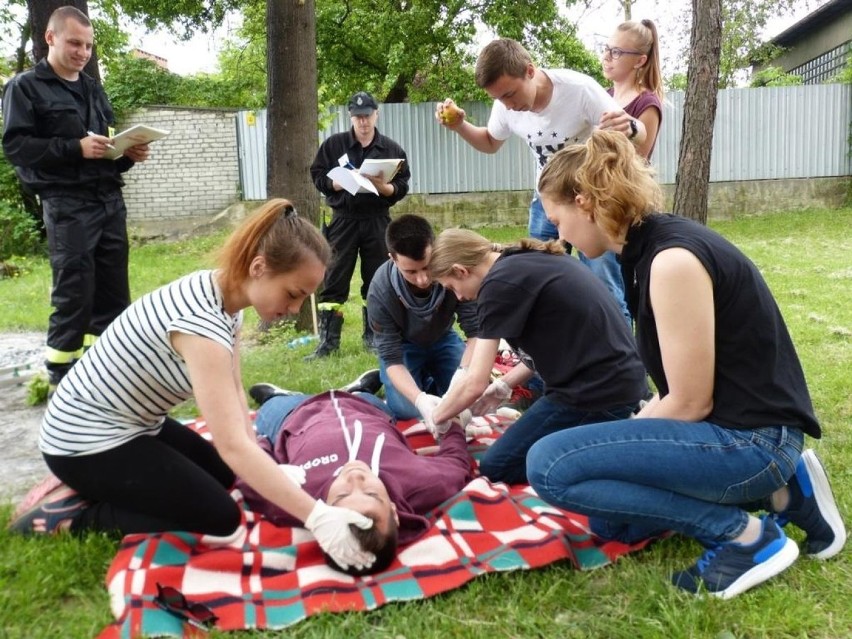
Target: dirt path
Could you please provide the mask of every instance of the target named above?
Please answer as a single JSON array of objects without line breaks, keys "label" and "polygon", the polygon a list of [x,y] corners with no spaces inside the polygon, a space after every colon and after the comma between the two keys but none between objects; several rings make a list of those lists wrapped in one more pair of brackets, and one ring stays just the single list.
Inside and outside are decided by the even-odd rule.
[{"label": "dirt path", "polygon": [[[0,386],[0,503],[16,502],[39,480],[48,472],[37,447],[38,433],[44,406],[31,407],[26,404],[26,389],[23,384]],[[44,345],[44,333],[0,333],[0,368],[32,362],[40,369]]]}]

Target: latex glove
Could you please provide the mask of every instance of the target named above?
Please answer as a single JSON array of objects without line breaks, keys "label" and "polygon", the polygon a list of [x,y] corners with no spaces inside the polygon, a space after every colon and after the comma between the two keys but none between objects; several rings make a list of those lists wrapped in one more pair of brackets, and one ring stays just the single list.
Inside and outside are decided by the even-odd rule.
[{"label": "latex glove", "polygon": [[495,379],[487,388],[476,402],[470,407],[473,414],[479,416],[493,413],[501,403],[510,398],[513,390],[501,379]]},{"label": "latex glove", "polygon": [[339,507],[329,506],[322,500],[317,500],[316,504],[303,524],[312,533],[323,550],[329,555],[344,569],[354,566],[359,569],[367,568],[373,564],[376,558],[374,554],[362,550],[359,542],[354,536],[349,528],[350,523],[366,530],[373,526],[372,520],[353,510]]},{"label": "latex glove", "polygon": [[298,486],[304,485],[306,481],[306,471],[303,467],[287,464],[278,464],[279,468],[287,478],[293,482]]},{"label": "latex glove", "polygon": [[455,418],[451,421],[458,422],[464,431],[472,419],[472,411],[469,409],[465,409]]},{"label": "latex glove", "polygon": [[415,406],[422,417],[427,430],[436,438],[439,434],[439,426],[443,434],[449,429],[449,422],[444,422],[440,424],[436,425],[432,417],[434,410],[441,403],[441,398],[422,391],[417,397],[415,401]]}]

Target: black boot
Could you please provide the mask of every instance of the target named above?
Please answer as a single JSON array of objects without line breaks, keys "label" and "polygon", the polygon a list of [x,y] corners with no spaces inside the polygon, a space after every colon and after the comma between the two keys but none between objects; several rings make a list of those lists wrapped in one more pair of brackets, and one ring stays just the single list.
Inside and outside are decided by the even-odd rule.
[{"label": "black boot", "polygon": [[48,377],[49,389],[48,394],[48,398],[51,396],[58,386],[61,381],[66,375],[77,360],[75,358],[72,362],[60,364],[48,361],[45,361],[45,365]]},{"label": "black boot", "polygon": [[340,389],[350,393],[360,392],[369,393],[374,395],[381,389],[382,385],[379,369],[373,369],[363,373],[356,379]]},{"label": "black boot", "polygon": [[370,324],[367,307],[365,305],[362,309],[363,330],[362,339],[363,346],[366,351],[376,353],[375,338],[374,333]]},{"label": "black boot", "polygon": [[284,389],[268,383],[259,383],[250,387],[248,392],[251,398],[261,407],[268,399],[274,396],[290,396],[300,394],[299,392]]},{"label": "black boot", "polygon": [[320,341],[315,351],[304,358],[310,360],[325,357],[338,350],[340,346],[340,341],[344,317],[339,311],[333,310],[322,310],[319,314],[319,337]]}]

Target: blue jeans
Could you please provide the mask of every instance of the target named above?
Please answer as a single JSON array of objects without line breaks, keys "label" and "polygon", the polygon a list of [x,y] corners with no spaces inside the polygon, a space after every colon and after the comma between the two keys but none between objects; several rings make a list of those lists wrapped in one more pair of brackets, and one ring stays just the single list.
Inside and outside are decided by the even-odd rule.
[{"label": "blue jeans", "polygon": [[604,421],[625,419],[636,409],[636,404],[613,407],[604,411],[583,411],[554,400],[552,395],[545,395],[534,402],[513,425],[508,428],[503,435],[492,444],[480,461],[480,473],[492,481],[497,481],[513,484],[527,482],[527,454],[531,447],[542,438],[576,426]]},{"label": "blue jeans", "polygon": [[[441,396],[447,391],[453,375],[458,368],[465,349],[465,344],[454,330],[449,330],[443,337],[426,347],[403,341],[403,363],[420,389],[430,394]],[[399,420],[421,418],[420,414],[416,407],[390,383],[387,374],[387,366],[383,359],[379,358],[380,376],[385,388],[385,400],[392,415]]]},{"label": "blue jeans", "polygon": [[559,507],[617,524],[631,524],[650,531],[672,530],[694,538],[707,546],[728,541],[739,535],[747,525],[747,513],[784,485],[792,475],[802,450],[803,436],[801,430],[780,426],[743,430],[727,429],[708,422],[688,422],[666,419],[630,419],[621,421],[589,425],[556,433],[541,440],[531,448],[527,457],[529,482],[543,499]]},{"label": "blue jeans", "polygon": [[[283,423],[293,410],[313,396],[305,394],[297,394],[295,395],[277,395],[270,398],[261,405],[256,414],[255,421],[256,432],[260,435],[264,436],[274,444],[277,439]],[[379,408],[390,415],[388,408],[381,399],[369,393],[355,393],[358,397]]]},{"label": "blue jeans", "polygon": [[[616,300],[628,324],[632,330],[631,316],[626,303],[625,290],[621,268],[614,253],[608,252],[597,258],[591,259],[585,256],[582,252],[578,251],[578,257],[605,285]],[[539,195],[536,191],[530,205],[528,230],[531,237],[544,241],[558,238],[558,229],[547,218]]]},{"label": "blue jeans", "polygon": [[529,209],[528,233],[530,237],[544,241],[559,239],[558,228],[547,219],[539,194],[535,190]]}]

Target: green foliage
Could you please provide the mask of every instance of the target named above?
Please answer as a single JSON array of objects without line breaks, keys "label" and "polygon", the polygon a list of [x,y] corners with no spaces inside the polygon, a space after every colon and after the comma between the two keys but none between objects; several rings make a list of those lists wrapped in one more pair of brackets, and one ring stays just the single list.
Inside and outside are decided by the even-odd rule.
[{"label": "green foliage", "polygon": [[6,53],[15,52],[10,56],[0,55],[0,79],[11,76],[18,69],[19,59],[23,59],[24,53],[29,45],[29,29],[27,21],[26,0],[8,0],[0,6],[0,52]]},{"label": "green foliage", "polygon": [[852,50],[847,56],[846,62],[842,70],[835,76],[827,82],[833,83],[852,84]]},{"label": "green foliage", "polygon": [[244,4],[244,0],[101,0],[103,5],[112,10],[119,9],[129,17],[144,24],[151,31],[161,28],[173,29],[181,38],[188,39],[197,31],[207,31],[220,25],[228,12],[238,9]]},{"label": "green foliage", "polygon": [[416,0],[407,3],[404,12],[395,0],[320,0],[317,4],[317,39],[319,79],[333,101],[341,105],[354,91],[363,89],[374,93],[381,101],[390,102],[439,100],[451,95],[457,100],[481,99],[485,96],[473,83],[472,69],[475,62],[477,27],[484,25],[501,36],[515,38],[522,42],[543,65],[557,64],[600,75],[597,60],[579,43],[571,26],[559,16],[557,3],[552,0],[531,0],[519,3],[513,0],[483,0],[473,3],[460,1]]},{"label": "green foliage", "polygon": [[26,400],[28,406],[35,406],[47,403],[49,388],[49,381],[47,375],[44,371],[40,371],[30,379],[26,386],[27,393]]},{"label": "green foliage", "polygon": [[89,14],[94,28],[96,52],[101,65],[108,66],[126,53],[129,43],[129,35],[120,26],[120,11],[108,1],[100,0],[89,0]]},{"label": "green foliage", "polygon": [[803,81],[802,77],[795,74],[785,73],[781,67],[771,66],[753,75],[750,85],[752,87],[794,86],[802,85]]},{"label": "green foliage", "polygon": [[135,57],[128,53],[108,64],[104,82],[104,88],[119,120],[128,112],[140,106],[174,104],[178,92],[180,77],[161,68],[151,60]]},{"label": "green foliage", "polygon": [[[44,244],[42,240],[38,223],[26,206],[18,179],[13,168],[2,153],[0,153],[0,261],[4,261],[13,256],[19,256],[43,254],[44,250]],[[0,118],[0,130],[2,130],[2,118]]]},{"label": "green foliage", "polygon": [[685,91],[687,84],[687,73],[676,73],[665,79],[665,86],[668,91]]},{"label": "green foliage", "polygon": [[44,252],[44,245],[37,222],[23,207],[14,206],[4,200],[0,199],[0,261],[5,261],[15,256],[40,254]]},{"label": "green foliage", "polygon": [[[777,55],[780,49],[762,42],[760,35],[769,20],[790,14],[797,5],[801,4],[801,0],[722,0],[722,37],[718,88],[730,88],[735,86],[743,71],[754,64],[767,62]],[[689,3],[683,3],[679,16],[683,27],[680,32],[669,36],[675,42],[665,43],[666,34],[660,34],[663,39],[663,50],[680,49],[679,58],[685,61],[689,59],[691,47],[690,38],[691,11]],[[675,90],[685,88],[685,77],[682,88],[678,77],[669,79],[666,83],[668,88]]]},{"label": "green foliage", "polygon": [[189,76],[181,76],[163,69],[150,60],[126,54],[108,65],[104,86],[119,119],[133,109],[148,105],[167,105],[201,107],[246,108],[263,106],[265,99],[255,94],[248,78],[244,80],[237,75],[232,76],[202,73]]}]

